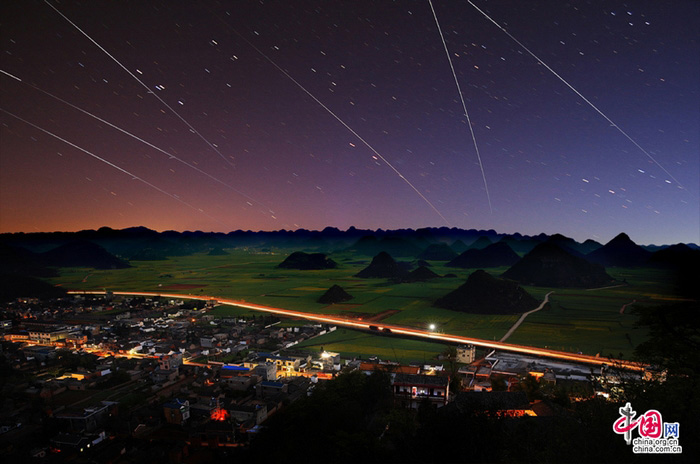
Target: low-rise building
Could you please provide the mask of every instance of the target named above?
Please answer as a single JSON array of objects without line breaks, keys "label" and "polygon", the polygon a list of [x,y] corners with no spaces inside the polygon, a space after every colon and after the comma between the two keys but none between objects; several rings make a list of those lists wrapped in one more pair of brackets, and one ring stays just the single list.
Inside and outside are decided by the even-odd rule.
[{"label": "low-rise building", "polygon": [[267,419],[267,407],[265,404],[251,403],[246,404],[234,404],[230,405],[228,410],[231,417],[233,417],[237,422],[244,423],[250,420],[255,425],[259,425]]},{"label": "low-rise building", "polygon": [[457,363],[469,364],[473,362],[476,358],[476,349],[474,345],[461,345],[456,348],[457,356]]},{"label": "low-rise building", "polygon": [[34,329],[29,331],[29,339],[37,344],[50,345],[55,344],[59,340],[65,339],[71,334],[71,330],[66,328],[45,328],[41,329]]},{"label": "low-rise building", "polygon": [[441,376],[397,373],[392,380],[392,390],[396,401],[402,406],[417,409],[421,402],[426,400],[431,404],[437,407],[443,406],[448,403],[449,391],[449,378]]},{"label": "low-rise building", "polygon": [[265,353],[259,353],[259,356],[267,362],[272,362],[276,364],[278,377],[286,377],[298,375],[299,368],[302,360],[298,358],[287,357]]},{"label": "low-rise building", "polygon": [[180,425],[184,424],[190,417],[190,405],[188,400],[182,401],[176,398],[164,404],[163,407],[166,422],[173,424]]},{"label": "low-rise building", "polygon": [[67,425],[67,429],[79,432],[87,431],[91,432],[99,428],[109,413],[109,407],[117,403],[103,402],[102,403],[88,407],[80,409],[69,410],[56,414],[55,417]]},{"label": "low-rise building", "polygon": [[265,381],[275,381],[278,377],[278,364],[270,361],[266,361],[260,364],[259,364],[253,369],[253,373],[261,377]]}]

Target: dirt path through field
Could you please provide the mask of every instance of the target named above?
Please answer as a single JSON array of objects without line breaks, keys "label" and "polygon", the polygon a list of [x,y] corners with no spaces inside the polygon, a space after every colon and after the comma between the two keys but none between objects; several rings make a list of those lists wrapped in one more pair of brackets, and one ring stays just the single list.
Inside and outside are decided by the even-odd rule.
[{"label": "dirt path through field", "polygon": [[503,342],[512,335],[513,332],[518,328],[528,315],[529,315],[540,310],[547,304],[549,300],[549,296],[553,293],[553,291],[546,294],[544,299],[542,303],[536,308],[528,312],[522,314],[518,320],[508,331],[500,340],[500,342]]},{"label": "dirt path through field", "polygon": [[636,299],[631,302],[623,305],[620,310],[620,314],[624,314],[625,311],[627,307],[637,302],[637,300]]},{"label": "dirt path through field", "polygon": [[626,284],[619,284],[617,285],[609,286],[596,288],[588,289],[584,290],[587,291],[593,291],[607,289],[622,287],[628,285]]}]

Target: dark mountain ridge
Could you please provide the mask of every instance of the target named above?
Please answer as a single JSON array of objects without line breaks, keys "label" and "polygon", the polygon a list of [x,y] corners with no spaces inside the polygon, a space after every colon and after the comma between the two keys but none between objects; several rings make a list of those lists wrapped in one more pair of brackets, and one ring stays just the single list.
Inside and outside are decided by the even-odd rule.
[{"label": "dark mountain ridge", "polygon": [[586,258],[591,261],[607,266],[633,267],[642,266],[648,261],[652,254],[632,241],[627,234],[621,233],[604,245],[588,254]]},{"label": "dark mountain ridge", "polygon": [[322,296],[318,298],[317,302],[324,304],[332,304],[341,303],[353,299],[353,296],[347,293],[343,288],[338,285],[334,285],[328,289]]},{"label": "dark mountain ridge", "polygon": [[131,267],[127,262],[116,257],[100,246],[94,243],[83,240],[77,240],[58,247],[45,253],[41,254],[42,259],[50,266],[61,267],[89,267],[97,269],[119,269]]},{"label": "dark mountain ridge", "polygon": [[337,267],[337,263],[322,253],[308,253],[297,251],[288,256],[283,262],[278,265],[279,268],[303,270],[314,270],[333,269]]},{"label": "dark mountain ridge", "polygon": [[436,244],[431,244],[421,253],[418,256],[419,259],[427,260],[444,261],[449,261],[455,258],[458,254],[448,245],[444,243],[434,243]]},{"label": "dark mountain ridge", "polygon": [[434,306],[457,311],[480,314],[514,314],[529,311],[537,307],[538,301],[523,289],[515,282],[494,277],[482,270],[477,270],[470,275],[464,284],[455,290],[435,301]]},{"label": "dark mountain ridge", "polygon": [[505,272],[502,277],[513,280],[522,284],[549,287],[567,287],[590,288],[604,286],[611,283],[615,280],[608,275],[602,265],[590,262],[583,258],[575,256],[559,247],[554,243],[548,241],[537,246]]},{"label": "dark mountain ridge", "polygon": [[400,280],[404,278],[407,274],[407,271],[398,263],[394,259],[391,255],[383,251],[376,255],[368,266],[355,275],[355,277],[364,278],[384,278]]},{"label": "dark mountain ridge", "polygon": [[510,266],[516,263],[520,258],[505,242],[499,241],[488,246],[482,249],[474,248],[467,250],[446,264],[445,266],[463,268],[483,268],[503,266]]}]

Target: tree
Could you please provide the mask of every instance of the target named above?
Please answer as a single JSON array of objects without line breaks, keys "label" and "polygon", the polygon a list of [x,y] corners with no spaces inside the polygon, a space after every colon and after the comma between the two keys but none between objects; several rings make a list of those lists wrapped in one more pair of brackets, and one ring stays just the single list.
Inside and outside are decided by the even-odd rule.
[{"label": "tree", "polygon": [[442,353],[443,358],[447,361],[448,367],[448,371],[450,378],[450,382],[449,386],[451,391],[455,393],[455,394],[462,390],[462,386],[461,379],[459,375],[459,364],[457,361],[457,348],[453,345],[448,345]]},{"label": "tree", "polygon": [[700,313],[696,302],[684,302],[673,304],[650,307],[642,306],[633,308],[633,312],[639,315],[638,326],[643,326],[649,329],[649,339],[638,346],[635,351],[635,356],[641,360],[666,369],[672,375],[690,375],[694,376],[700,364]]}]

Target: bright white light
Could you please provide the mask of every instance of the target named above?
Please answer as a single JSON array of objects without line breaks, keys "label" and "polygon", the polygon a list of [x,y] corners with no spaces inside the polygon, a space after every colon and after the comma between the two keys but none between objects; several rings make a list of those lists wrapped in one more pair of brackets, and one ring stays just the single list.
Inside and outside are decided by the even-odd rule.
[{"label": "bright white light", "polygon": [[436,329],[436,325],[434,324],[430,324],[429,326],[429,330],[434,331]]}]

